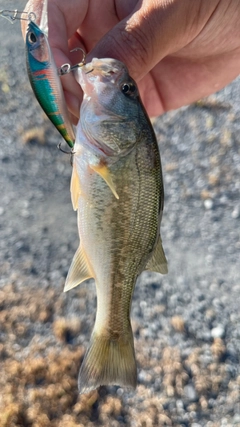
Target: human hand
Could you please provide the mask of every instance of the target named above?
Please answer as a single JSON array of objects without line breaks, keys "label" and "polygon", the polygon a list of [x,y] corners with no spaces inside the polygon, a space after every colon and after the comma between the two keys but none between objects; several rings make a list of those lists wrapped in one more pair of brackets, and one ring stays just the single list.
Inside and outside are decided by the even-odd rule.
[{"label": "human hand", "polygon": [[[69,53],[74,47],[82,47],[88,54],[88,60],[94,57],[111,57],[123,61],[127,66],[131,75],[138,84],[143,102],[150,116],[159,115],[168,110],[180,107],[219,90],[235,78],[240,72],[240,0],[105,0],[104,2],[87,0],[48,0],[49,40],[57,66],[67,62],[75,63],[82,60],[77,53]],[[79,114],[82,92],[73,74],[63,76],[62,81],[68,106],[76,121]],[[37,16],[41,17],[42,0],[29,0],[26,9],[35,12]]]}]

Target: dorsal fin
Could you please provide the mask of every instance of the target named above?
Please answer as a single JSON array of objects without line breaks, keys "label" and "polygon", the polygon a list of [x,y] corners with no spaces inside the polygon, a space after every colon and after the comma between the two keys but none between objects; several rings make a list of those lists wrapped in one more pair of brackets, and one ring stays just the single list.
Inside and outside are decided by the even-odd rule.
[{"label": "dorsal fin", "polygon": [[148,270],[161,273],[162,274],[167,274],[168,272],[168,267],[167,262],[162,245],[161,237],[159,235],[159,239],[154,251],[150,259],[147,264],[145,269]]}]

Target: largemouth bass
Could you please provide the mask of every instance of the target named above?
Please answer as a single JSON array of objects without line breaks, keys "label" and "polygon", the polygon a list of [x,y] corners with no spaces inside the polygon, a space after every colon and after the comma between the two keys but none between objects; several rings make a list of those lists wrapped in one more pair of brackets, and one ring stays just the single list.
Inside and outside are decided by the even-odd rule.
[{"label": "largemouth bass", "polygon": [[80,369],[79,378],[79,392],[84,393],[103,385],[113,384],[135,387],[137,382],[137,373],[130,317],[131,301],[137,277],[145,270],[152,270],[163,274],[167,274],[167,263],[162,246],[160,235],[160,224],[162,215],[164,195],[160,156],[157,141],[151,124],[141,102],[136,84],[130,76],[124,64],[114,59],[95,59],[78,70],[77,78],[84,92],[75,142],[71,188],[73,207],[78,210],[78,225],[80,240],[80,245],[74,257],[66,280],[65,291],[69,290],[90,277],[95,279],[97,292],[97,313],[90,344]]},{"label": "largemouth bass", "polygon": [[30,20],[27,28],[25,45],[26,47],[26,57],[28,76],[34,93],[41,107],[70,147],[73,147],[75,139],[75,135],[69,117],[61,83],[57,68],[48,41],[48,25],[47,4],[47,0],[44,0],[41,21],[39,26],[34,22]]}]

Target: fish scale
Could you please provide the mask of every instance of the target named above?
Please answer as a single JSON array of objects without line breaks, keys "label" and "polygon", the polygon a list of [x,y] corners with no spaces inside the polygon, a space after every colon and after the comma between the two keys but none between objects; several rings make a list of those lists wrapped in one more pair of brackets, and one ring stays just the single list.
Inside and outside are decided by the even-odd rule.
[{"label": "fish scale", "polygon": [[85,94],[81,110],[74,150],[73,171],[71,188],[74,207],[78,209],[78,225],[80,240],[80,245],[75,255],[66,280],[65,290],[70,289],[91,276],[95,279],[97,294],[97,313],[89,347],[83,361],[79,375],[79,389],[81,393],[90,391],[100,385],[115,384],[136,387],[137,374],[132,331],[130,321],[131,302],[137,277],[147,268],[166,274],[167,264],[162,247],[159,233],[163,206],[163,184],[160,157],[157,142],[151,124],[141,103],[136,86],[132,98],[127,98],[121,91],[122,84],[135,85],[123,64],[115,60],[105,59],[95,60],[85,65],[79,72],[79,81]]}]

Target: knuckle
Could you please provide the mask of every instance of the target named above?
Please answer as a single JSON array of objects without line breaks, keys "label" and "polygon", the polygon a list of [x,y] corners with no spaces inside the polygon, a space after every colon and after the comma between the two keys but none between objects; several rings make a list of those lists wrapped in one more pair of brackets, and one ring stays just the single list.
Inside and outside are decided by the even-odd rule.
[{"label": "knuckle", "polygon": [[135,26],[128,24],[121,31],[121,38],[125,46],[127,47],[128,63],[132,73],[136,76],[139,76],[141,73],[140,67],[145,67],[149,61],[149,57],[151,54],[151,43],[149,43],[149,35],[146,35],[146,32],[142,30],[141,26]]}]

